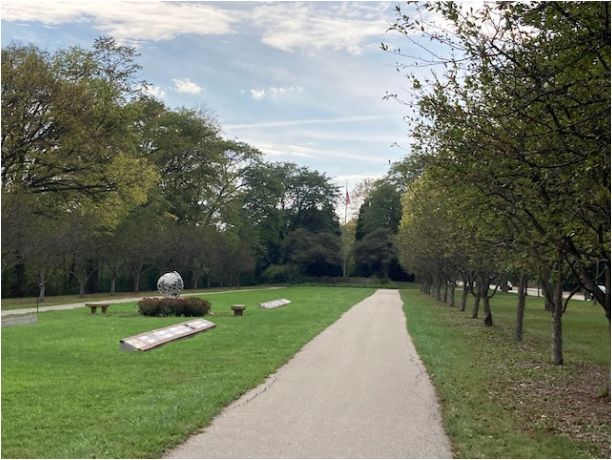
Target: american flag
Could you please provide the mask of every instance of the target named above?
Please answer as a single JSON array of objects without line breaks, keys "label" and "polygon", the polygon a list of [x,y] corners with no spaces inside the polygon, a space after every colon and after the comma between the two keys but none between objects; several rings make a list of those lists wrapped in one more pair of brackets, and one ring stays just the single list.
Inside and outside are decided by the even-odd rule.
[{"label": "american flag", "polygon": [[348,205],[351,203],[351,202],[348,190],[346,190],[346,195],[345,204]]}]

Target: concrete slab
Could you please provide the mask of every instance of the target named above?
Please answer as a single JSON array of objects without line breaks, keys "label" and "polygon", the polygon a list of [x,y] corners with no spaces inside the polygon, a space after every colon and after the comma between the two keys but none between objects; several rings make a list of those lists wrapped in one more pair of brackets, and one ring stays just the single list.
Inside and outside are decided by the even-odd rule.
[{"label": "concrete slab", "polygon": [[215,327],[215,323],[199,318],[190,320],[163,328],[150,331],[120,340],[120,351],[146,351],[176,340],[187,338]]}]

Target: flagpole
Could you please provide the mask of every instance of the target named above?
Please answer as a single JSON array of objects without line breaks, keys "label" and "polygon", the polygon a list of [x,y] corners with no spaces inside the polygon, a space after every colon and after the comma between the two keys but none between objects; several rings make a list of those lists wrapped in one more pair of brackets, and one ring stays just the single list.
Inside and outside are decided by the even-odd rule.
[{"label": "flagpole", "polygon": [[345,185],[345,215],[344,224],[345,242],[343,250],[343,278],[347,277],[346,276],[346,255],[347,250],[346,246],[347,240],[346,236],[347,234],[347,226],[346,228],[347,222],[347,218],[348,198],[347,200],[348,194],[348,180],[346,180]]}]

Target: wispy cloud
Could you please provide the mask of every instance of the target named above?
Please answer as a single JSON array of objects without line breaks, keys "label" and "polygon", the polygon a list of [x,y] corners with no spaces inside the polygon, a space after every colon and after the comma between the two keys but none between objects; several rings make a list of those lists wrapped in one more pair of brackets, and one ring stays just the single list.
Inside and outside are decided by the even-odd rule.
[{"label": "wispy cloud", "polygon": [[353,55],[362,54],[369,47],[379,42],[373,38],[378,37],[388,28],[384,12],[379,3],[371,2],[349,2],[325,3],[325,8],[317,2],[297,3],[273,2],[260,5],[254,8],[252,14],[253,24],[262,30],[262,42],[275,48],[287,51],[299,50],[308,54],[313,54],[329,48],[334,51],[343,50]]},{"label": "wispy cloud", "polygon": [[257,89],[250,89],[251,96],[256,100],[263,100],[266,96],[274,99],[285,94],[295,92],[303,92],[303,86],[283,86],[281,87],[272,87]]},{"label": "wispy cloud", "polygon": [[377,37],[384,33],[388,26],[384,9],[380,7],[385,2],[335,2],[331,3],[307,2],[277,3],[273,2],[257,6],[253,11],[253,24],[262,30],[262,42],[275,48],[285,51],[300,51],[311,55],[325,50],[345,51],[353,55],[358,55],[378,45]]},{"label": "wispy cloud", "polygon": [[270,157],[280,158],[284,158],[288,159],[297,157],[304,158],[314,158],[316,155],[311,148],[305,146],[280,144],[271,144],[263,143],[259,145],[260,150],[266,155]]},{"label": "wispy cloud", "polygon": [[250,92],[252,97],[256,100],[260,100],[264,98],[265,96],[265,89],[260,90],[252,89],[248,91]]},{"label": "wispy cloud", "polygon": [[189,78],[178,78],[172,80],[175,84],[175,90],[180,93],[197,94],[201,93],[204,89],[196,83],[192,82]]},{"label": "wispy cloud", "polygon": [[246,27],[254,27],[257,31],[261,42],[277,49],[288,51],[299,50],[307,54],[313,54],[325,49],[340,50],[356,55],[363,53],[365,49],[378,43],[377,39],[388,27],[385,16],[388,3],[384,2],[255,2],[237,7],[230,2],[218,3],[192,2],[116,2],[33,1],[21,2],[2,2],[2,20],[17,22],[39,21],[47,26],[70,23],[92,23],[96,29],[121,41],[131,42],[170,40],[182,34],[209,35],[225,35],[238,33]]},{"label": "wispy cloud", "polygon": [[73,22],[90,22],[95,24],[95,28],[119,40],[148,40],[155,41],[172,39],[182,34],[217,35],[234,33],[232,26],[244,16],[233,11],[198,2],[79,2],[48,1],[44,2],[2,2],[2,19],[8,21],[38,21],[47,25],[61,24]]},{"label": "wispy cloud", "polygon": [[229,129],[253,129],[288,126],[295,126],[311,124],[347,123],[367,121],[378,120],[388,118],[388,116],[376,115],[370,116],[354,116],[320,119],[285,120],[262,122],[242,124],[228,124],[224,126]]}]

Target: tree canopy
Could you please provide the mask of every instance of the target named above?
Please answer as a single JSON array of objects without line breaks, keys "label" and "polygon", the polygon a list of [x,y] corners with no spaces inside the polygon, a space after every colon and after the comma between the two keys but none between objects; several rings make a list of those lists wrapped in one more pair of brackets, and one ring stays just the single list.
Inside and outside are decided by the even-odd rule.
[{"label": "tree canopy", "polygon": [[[425,162],[426,179],[412,191],[405,206],[421,206],[420,200],[434,199],[424,216],[444,211],[453,226],[446,229],[450,241],[469,241],[469,246],[456,244],[446,250],[441,241],[436,252],[445,258],[474,261],[474,254],[486,255],[490,273],[525,272],[537,278],[544,289],[553,318],[553,331],[559,338],[553,342],[553,362],[563,362],[560,344],[561,316],[565,308],[561,293],[568,280],[596,298],[610,321],[610,3],[579,2],[486,3],[477,11],[453,2],[428,2],[415,4],[422,15],[403,14],[398,6],[398,21],[390,27],[411,39],[412,32],[424,33],[433,41],[451,48],[451,58],[444,62],[445,70],[425,77],[409,72],[416,115],[409,117],[416,158]],[[420,219],[405,217],[400,233],[421,239],[430,238],[426,225],[417,231]],[[421,21],[428,11],[441,14],[450,26],[445,32]],[[408,253],[400,258],[416,265],[411,270],[427,269]],[[440,267],[449,266],[450,260],[441,259]]]},{"label": "tree canopy", "polygon": [[49,292],[64,293],[67,289],[98,290],[101,282],[110,289],[138,290],[143,286],[154,286],[156,278],[163,270],[182,270],[190,286],[200,283],[230,285],[261,280],[266,269],[272,265],[286,265],[297,274],[338,276],[340,235],[339,221],[335,211],[338,189],[326,175],[292,163],[265,162],[259,149],[238,140],[225,139],[215,114],[206,106],[172,109],[145,93],[147,82],[137,79],[141,69],[136,51],[108,37],[100,37],[89,50],[76,46],[50,53],[32,45],[11,44],[2,49],[2,248],[3,292],[18,295]]}]

